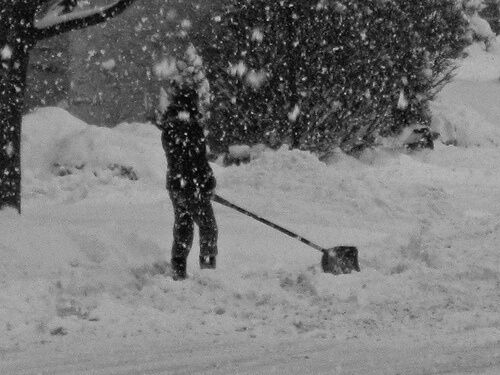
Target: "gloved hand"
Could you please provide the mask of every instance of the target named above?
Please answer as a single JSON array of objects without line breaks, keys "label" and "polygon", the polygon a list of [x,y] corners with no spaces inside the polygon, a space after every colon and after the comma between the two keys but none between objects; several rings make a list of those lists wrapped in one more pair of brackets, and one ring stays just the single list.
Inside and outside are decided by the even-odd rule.
[{"label": "gloved hand", "polygon": [[209,196],[211,200],[213,200],[215,195],[216,195],[216,193],[215,189],[209,191]]}]

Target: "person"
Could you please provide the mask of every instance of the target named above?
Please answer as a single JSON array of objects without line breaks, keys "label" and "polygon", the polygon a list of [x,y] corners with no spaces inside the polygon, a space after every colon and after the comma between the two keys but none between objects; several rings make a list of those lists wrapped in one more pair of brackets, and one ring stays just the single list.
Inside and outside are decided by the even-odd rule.
[{"label": "person", "polygon": [[200,244],[199,264],[201,269],[216,269],[216,264],[218,231],[211,200],[216,184],[216,180],[207,158],[206,142],[203,128],[201,124],[201,116],[197,91],[188,85],[180,85],[176,83],[171,83],[171,93],[168,104],[155,124],[162,130],[162,144],[165,151],[168,165],[166,186],[173,206],[175,219],[173,231],[173,243],[171,253],[172,276],[174,280],[181,280],[187,278],[186,267],[187,259],[192,246],[194,230],[194,223],[198,224]]}]

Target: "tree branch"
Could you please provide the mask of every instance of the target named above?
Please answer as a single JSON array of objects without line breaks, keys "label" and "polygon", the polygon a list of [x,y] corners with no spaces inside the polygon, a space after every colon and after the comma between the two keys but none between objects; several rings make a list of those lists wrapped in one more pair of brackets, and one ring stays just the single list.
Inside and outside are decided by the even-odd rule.
[{"label": "tree branch", "polygon": [[36,21],[35,24],[34,33],[37,40],[46,39],[63,33],[93,26],[104,22],[118,15],[127,9],[135,0],[118,0],[112,5],[104,6],[85,11],[80,11],[80,18],[78,12],[74,14],[70,13],[61,15],[57,19],[46,27],[37,28]]}]

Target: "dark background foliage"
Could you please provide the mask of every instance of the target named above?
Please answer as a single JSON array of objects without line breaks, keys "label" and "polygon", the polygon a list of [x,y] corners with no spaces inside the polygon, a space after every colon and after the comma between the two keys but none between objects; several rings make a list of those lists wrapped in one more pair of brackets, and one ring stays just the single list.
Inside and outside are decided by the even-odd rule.
[{"label": "dark background foliage", "polygon": [[[395,133],[412,124],[426,125],[429,121],[428,104],[440,87],[450,79],[453,68],[452,59],[458,57],[465,46],[467,22],[453,0],[341,0],[337,1],[287,0],[269,2],[265,0],[226,0],[221,13],[206,19],[194,39],[205,61],[213,94],[212,116],[208,123],[210,144],[215,152],[224,152],[230,144],[249,144],[264,143],[274,148],[284,144],[326,155],[338,146],[350,154],[373,144],[379,135]],[[261,82],[256,83],[252,76],[260,77]]]}]

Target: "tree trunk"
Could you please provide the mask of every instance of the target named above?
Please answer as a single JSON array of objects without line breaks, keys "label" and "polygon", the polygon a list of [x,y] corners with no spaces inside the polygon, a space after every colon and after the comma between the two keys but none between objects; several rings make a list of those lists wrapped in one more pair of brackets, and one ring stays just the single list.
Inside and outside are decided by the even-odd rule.
[{"label": "tree trunk", "polygon": [[21,152],[21,133],[22,113],[26,83],[26,74],[28,66],[29,52],[34,42],[31,38],[31,32],[30,9],[25,5],[18,5],[17,7],[13,6],[8,9],[3,9],[0,18],[0,142],[0,209],[9,206],[15,208],[21,213],[21,166],[20,162]]}]

